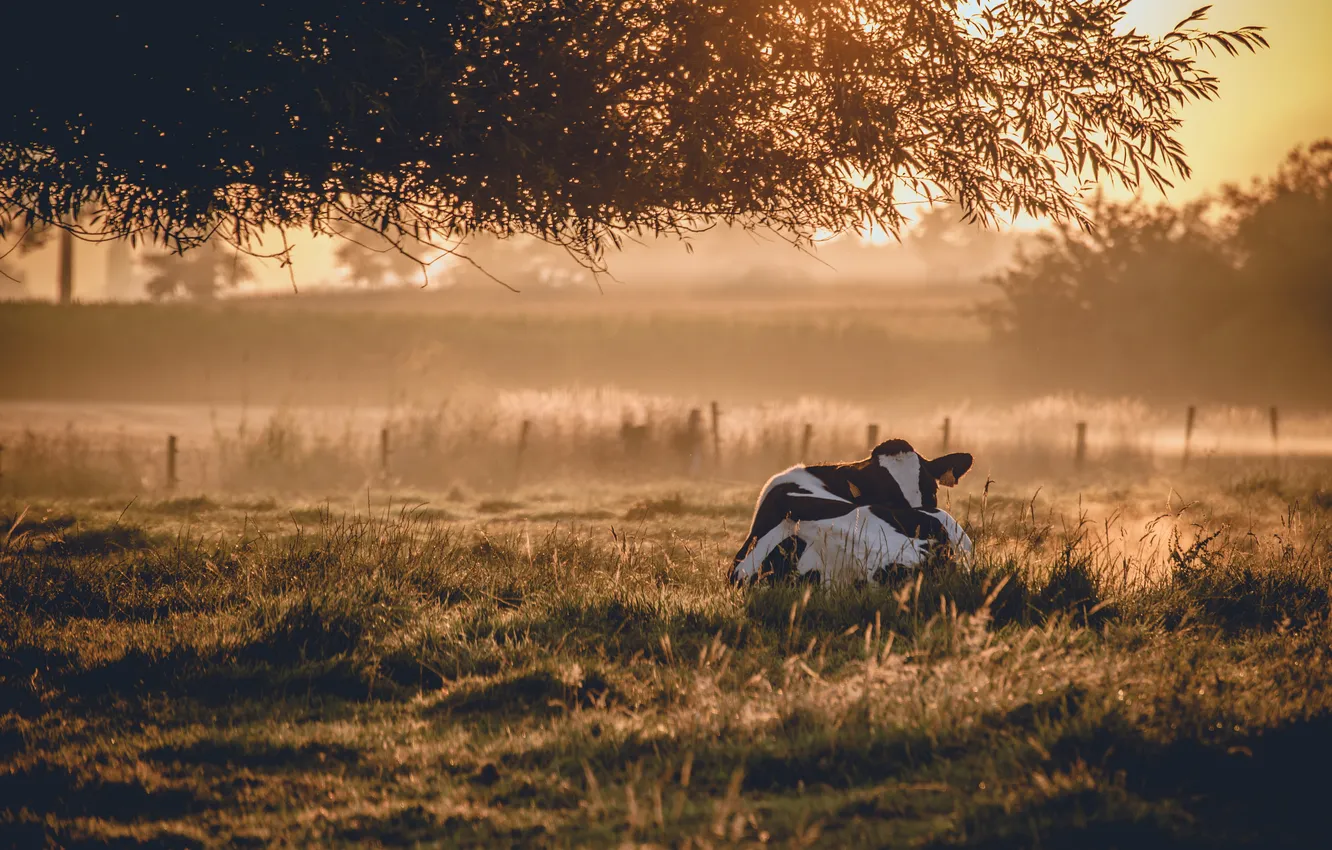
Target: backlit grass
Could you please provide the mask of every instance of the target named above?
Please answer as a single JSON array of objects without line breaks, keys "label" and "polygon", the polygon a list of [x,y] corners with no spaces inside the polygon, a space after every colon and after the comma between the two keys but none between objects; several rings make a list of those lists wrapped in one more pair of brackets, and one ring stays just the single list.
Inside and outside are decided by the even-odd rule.
[{"label": "backlit grass", "polygon": [[0,557],[0,834],[17,846],[115,841],[171,846],[258,844],[537,844],[1021,846],[1304,846],[1323,830],[1317,776],[1332,754],[1332,672],[1328,665],[1329,554],[1325,489],[1285,479],[1215,483],[1207,510],[1180,506],[1147,524],[1161,539],[1125,546],[1129,526],[1078,515],[1076,502],[974,492],[966,518],[979,547],[974,563],[938,566],[883,586],[821,590],[791,585],[735,591],[722,578],[750,497],[738,491],[711,502],[698,490],[609,490],[562,501],[551,491],[518,491],[505,500],[448,502],[448,519],[427,506],[192,499],[133,504],[61,502],[11,511]]}]

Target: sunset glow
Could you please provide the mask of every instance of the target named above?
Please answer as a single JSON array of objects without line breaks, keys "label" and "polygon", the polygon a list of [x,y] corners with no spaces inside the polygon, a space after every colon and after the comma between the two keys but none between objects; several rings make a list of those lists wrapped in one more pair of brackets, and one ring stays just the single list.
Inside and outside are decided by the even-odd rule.
[{"label": "sunset glow", "polygon": [[[1197,195],[1228,182],[1244,182],[1275,167],[1292,146],[1332,135],[1332,57],[1325,44],[1326,34],[1332,30],[1332,4],[1321,0],[1219,0],[1208,15],[1207,25],[1224,30],[1251,25],[1264,26],[1272,49],[1253,55],[1209,57],[1205,66],[1221,79],[1221,98],[1215,102],[1188,105],[1181,111],[1185,123],[1180,134],[1195,173],[1190,181],[1179,183],[1173,200]],[[1162,34],[1200,5],[1199,0],[1137,0],[1130,6],[1128,23],[1152,34]]]}]

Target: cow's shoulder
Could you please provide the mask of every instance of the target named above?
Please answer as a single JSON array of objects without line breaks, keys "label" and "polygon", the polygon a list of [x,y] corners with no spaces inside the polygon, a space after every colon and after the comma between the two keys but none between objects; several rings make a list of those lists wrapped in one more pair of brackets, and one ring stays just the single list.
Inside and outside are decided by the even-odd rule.
[{"label": "cow's shoulder", "polygon": [[829,481],[836,481],[835,477],[826,476],[822,471],[830,467],[797,465],[772,476],[765,485],[761,493],[760,502],[772,495],[779,494],[784,497],[799,497],[832,498],[850,501],[845,495],[840,494],[829,486]]},{"label": "cow's shoulder", "polygon": [[807,467],[809,474],[818,480],[825,490],[836,497],[862,506],[879,497],[878,491],[882,489],[876,480],[877,465],[871,457],[859,461],[837,464],[824,464]]}]

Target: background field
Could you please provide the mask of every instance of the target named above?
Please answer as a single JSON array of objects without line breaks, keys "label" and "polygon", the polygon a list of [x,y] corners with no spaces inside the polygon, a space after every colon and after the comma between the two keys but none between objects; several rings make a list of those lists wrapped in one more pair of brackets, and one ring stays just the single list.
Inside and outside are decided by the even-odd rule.
[{"label": "background field", "polygon": [[[510,389],[613,385],[624,390],[754,402],[808,392],[858,399],[925,398],[929,392],[917,382],[898,382],[888,364],[937,362],[951,375],[974,362],[979,326],[971,311],[979,295],[975,286],[950,295],[876,289],[774,292],[769,299],[755,299],[752,292],[609,291],[603,297],[593,289],[512,294],[494,286],[477,292],[368,293],[234,301],[215,305],[88,305],[65,311],[43,304],[0,304],[0,355],[23,366],[0,375],[0,398],[255,404],[433,405],[467,389]],[[986,377],[978,374],[962,391],[980,389]]]},{"label": "background field", "polygon": [[[977,289],[778,291],[756,308],[750,294],[637,292],[623,302],[552,293],[513,309],[491,292],[450,301],[405,293],[199,305],[2,306],[0,346],[13,367],[0,380],[0,846],[120,846],[512,844],[1031,846],[1304,846],[1323,829],[1317,774],[1329,760],[1330,426],[1308,383],[1202,380],[1166,373],[1131,393],[1091,380],[1078,390],[994,346],[975,312],[992,296]],[[947,504],[977,541],[976,558],[866,588],[729,588],[723,578],[765,477],[798,460],[860,457],[872,426],[937,454],[948,420],[948,448],[974,452],[978,463]],[[1183,425],[1189,404],[1199,409],[1186,464]],[[167,481],[167,435],[177,437],[176,482]],[[1075,423],[1088,423],[1086,457],[1075,460]]]},{"label": "background field", "polygon": [[289,406],[430,407],[480,392],[611,387],[627,392],[726,404],[775,404],[815,396],[880,407],[1014,404],[1053,394],[1135,399],[1179,411],[1190,404],[1325,409],[1332,395],[1325,346],[1305,344],[1324,335],[1291,322],[1324,313],[1308,304],[1294,305],[1267,324],[1262,337],[1210,313],[1247,317],[1255,311],[1203,286],[1180,293],[1162,283],[1159,295],[1187,318],[1160,319],[1148,295],[1078,320],[1096,326],[1095,334],[1053,309],[1065,299],[1044,295],[1021,342],[992,336],[984,320],[1001,301],[999,289],[980,283],[929,286],[857,285],[637,288],[608,283],[603,294],[592,287],[529,290],[516,295],[499,288],[346,292],[201,303],[56,305],[0,301],[0,356],[10,367],[0,371],[0,399]]},{"label": "background field", "polygon": [[[999,293],[988,285],[782,287],[632,288],[539,289],[516,296],[496,286],[445,292],[379,291],[192,304],[0,305],[0,356],[17,367],[0,371],[0,493],[19,496],[143,493],[165,499],[167,437],[177,436],[179,493],[277,491],[321,498],[365,489],[503,491],[519,484],[593,478],[648,485],[670,475],[756,486],[772,472],[800,460],[843,459],[864,453],[871,425],[933,453],[943,450],[945,419],[952,447],[967,447],[983,459],[978,472],[1001,479],[1071,471],[1076,423],[1087,422],[1088,475],[1105,464],[1144,471],[1181,467],[1187,407],[1199,411],[1190,449],[1194,465],[1231,457],[1299,459],[1327,455],[1331,430],[1317,370],[1244,374],[1144,368],[1126,359],[1109,381],[1092,369],[1081,379],[1076,358],[1007,349],[991,336],[982,320]],[[1270,409],[1279,410],[1275,441]]]}]

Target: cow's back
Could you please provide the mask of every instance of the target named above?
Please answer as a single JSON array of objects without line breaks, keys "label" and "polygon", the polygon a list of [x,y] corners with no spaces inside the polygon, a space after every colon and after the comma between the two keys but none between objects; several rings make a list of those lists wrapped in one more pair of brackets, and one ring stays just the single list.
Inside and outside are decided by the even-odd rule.
[{"label": "cow's back", "polygon": [[847,513],[855,508],[853,503],[830,492],[821,478],[814,474],[805,465],[797,465],[772,476],[761,489],[748,534],[734,560],[737,565],[749,551],[787,519],[802,520],[833,517]]}]

